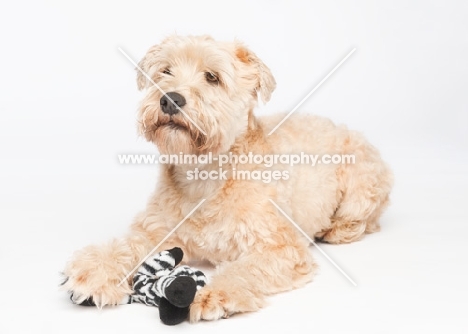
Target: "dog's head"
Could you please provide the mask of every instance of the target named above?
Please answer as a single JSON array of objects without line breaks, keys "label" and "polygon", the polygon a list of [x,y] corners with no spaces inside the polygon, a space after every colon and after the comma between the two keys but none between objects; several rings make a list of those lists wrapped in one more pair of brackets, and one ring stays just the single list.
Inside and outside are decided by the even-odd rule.
[{"label": "dog's head", "polygon": [[238,137],[247,131],[249,118],[260,94],[264,102],[268,101],[276,84],[270,70],[258,57],[239,42],[218,42],[207,36],[187,37],[173,36],[164,40],[161,44],[151,47],[139,64],[137,82],[140,90],[147,89],[138,114],[139,131],[149,141],[155,143],[162,154],[204,154],[208,152],[219,153],[226,152]]}]

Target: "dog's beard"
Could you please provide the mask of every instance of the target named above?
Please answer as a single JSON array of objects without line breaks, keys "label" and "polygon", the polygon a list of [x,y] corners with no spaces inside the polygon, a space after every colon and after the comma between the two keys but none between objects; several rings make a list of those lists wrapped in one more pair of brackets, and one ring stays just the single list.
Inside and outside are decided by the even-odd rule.
[{"label": "dog's beard", "polygon": [[161,154],[177,154],[181,153],[188,154],[192,154],[196,153],[195,148],[192,141],[190,136],[185,129],[179,127],[175,127],[171,125],[165,125],[157,127],[155,131],[153,137],[153,141],[158,148]]},{"label": "dog's beard", "polygon": [[172,117],[164,114],[159,116],[157,121],[150,130],[151,134],[151,140],[158,148],[161,154],[177,154],[181,153],[188,154],[199,154],[203,153],[206,141],[206,137],[195,126],[178,115]]}]

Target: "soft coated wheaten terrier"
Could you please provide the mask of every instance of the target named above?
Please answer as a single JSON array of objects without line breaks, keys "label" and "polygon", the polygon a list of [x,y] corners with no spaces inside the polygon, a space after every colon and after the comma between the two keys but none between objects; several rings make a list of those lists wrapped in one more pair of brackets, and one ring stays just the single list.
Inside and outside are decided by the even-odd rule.
[{"label": "soft coated wheaten terrier", "polygon": [[[166,95],[139,71],[137,80],[138,88],[147,90],[138,113],[140,134],[156,145],[162,154],[220,155],[277,154],[346,154],[355,156],[355,163],[344,164],[290,165],[278,162],[269,168],[262,164],[248,163],[234,166],[235,160],[222,167],[229,172],[226,178],[204,180],[186,177],[194,169],[211,171],[219,169],[218,163],[165,164],[155,192],[143,213],[139,214],[125,237],[99,246],[89,246],[77,252],[65,268],[64,273],[68,278],[64,287],[73,293],[77,301],[92,297],[98,306],[117,304],[131,290],[129,282],[118,285],[122,278],[203,199],[207,199],[158,250],[181,246],[189,259],[206,259],[217,266],[217,272],[209,284],[198,293],[190,311],[190,321],[218,319],[236,313],[258,310],[264,303],[265,296],[302,286],[312,278],[316,268],[309,248],[309,243],[273,204],[271,199],[310,236],[331,243],[346,243],[358,240],[366,234],[379,230],[378,219],[388,203],[392,180],[391,173],[376,149],[359,134],[320,117],[296,114],[287,119],[273,134],[267,135],[286,115],[255,117],[253,111],[260,95],[264,102],[268,101],[275,87],[275,81],[269,69],[254,53],[238,42],[218,42],[207,36],[195,37],[172,36],[149,49],[139,65]],[[235,177],[233,168],[246,171],[280,171],[271,182]]]}]

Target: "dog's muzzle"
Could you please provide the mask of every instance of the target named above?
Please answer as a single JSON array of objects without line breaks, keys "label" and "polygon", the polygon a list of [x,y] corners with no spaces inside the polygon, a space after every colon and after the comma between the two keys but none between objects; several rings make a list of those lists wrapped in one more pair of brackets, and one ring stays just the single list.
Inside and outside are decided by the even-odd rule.
[{"label": "dog's muzzle", "polygon": [[163,112],[171,116],[176,114],[179,112],[179,108],[183,107],[186,103],[186,101],[184,97],[178,93],[174,92],[169,92],[162,96],[160,100],[160,105]]}]

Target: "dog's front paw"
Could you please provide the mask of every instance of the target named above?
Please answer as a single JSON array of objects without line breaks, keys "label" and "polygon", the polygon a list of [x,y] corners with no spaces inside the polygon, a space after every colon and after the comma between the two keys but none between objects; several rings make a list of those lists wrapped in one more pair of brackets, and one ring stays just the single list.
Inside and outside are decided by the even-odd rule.
[{"label": "dog's front paw", "polygon": [[222,291],[217,290],[213,290],[209,288],[204,288],[199,291],[190,307],[190,322],[196,322],[200,320],[216,320],[222,318],[226,318],[229,316],[228,307],[229,302],[226,293]]},{"label": "dog's front paw", "polygon": [[87,303],[92,301],[96,306],[101,307],[105,305],[116,305],[120,303],[125,296],[133,293],[127,282],[123,282],[119,287],[118,285],[121,279],[125,276],[124,267],[121,262],[126,258],[118,253],[113,245],[108,245],[103,247],[89,246],[76,253],[73,259],[67,265],[63,273],[64,277],[63,287],[71,293],[73,302],[77,304]]},{"label": "dog's front paw", "polygon": [[263,299],[251,291],[239,289],[228,289],[224,290],[206,287],[198,291],[193,303],[190,306],[190,322],[196,322],[200,320],[216,320],[222,318],[227,318],[231,315],[237,313],[255,311],[263,306]]}]

